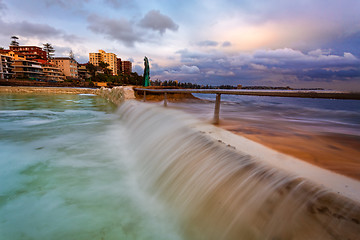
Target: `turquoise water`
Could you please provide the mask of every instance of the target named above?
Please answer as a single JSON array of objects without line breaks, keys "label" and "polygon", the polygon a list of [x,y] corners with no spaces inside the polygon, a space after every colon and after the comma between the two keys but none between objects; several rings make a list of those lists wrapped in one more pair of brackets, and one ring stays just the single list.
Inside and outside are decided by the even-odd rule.
[{"label": "turquoise water", "polygon": [[132,166],[132,154],[127,151],[127,131],[121,124],[120,116],[116,112],[116,107],[99,97],[88,95],[42,95],[0,94],[0,239],[153,239],[181,239],[174,222],[157,201],[145,192],[136,180],[136,172]]},{"label": "turquoise water", "polygon": [[[155,104],[128,101],[118,108],[103,99],[93,95],[0,95],[0,240],[46,239],[118,239],[161,240],[200,239],[215,240],[224,239],[233,240],[244,239],[249,240],[358,239],[360,209],[357,204],[307,180],[275,168],[248,154],[245,148],[237,147],[236,152],[232,147],[210,137],[196,128],[198,121],[191,116],[180,111]],[[214,104],[196,104],[188,106],[194,111],[201,108],[200,114]],[[331,215],[324,210],[323,200],[330,200]],[[223,104],[222,109],[230,109],[230,105]]]}]

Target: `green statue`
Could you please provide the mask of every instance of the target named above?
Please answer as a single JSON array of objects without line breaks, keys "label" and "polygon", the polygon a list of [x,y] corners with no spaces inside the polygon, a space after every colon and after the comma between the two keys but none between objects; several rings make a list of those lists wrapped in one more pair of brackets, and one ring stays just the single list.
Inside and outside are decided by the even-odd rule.
[{"label": "green statue", "polygon": [[145,87],[150,86],[150,71],[148,59],[145,55],[144,62],[144,85]]}]

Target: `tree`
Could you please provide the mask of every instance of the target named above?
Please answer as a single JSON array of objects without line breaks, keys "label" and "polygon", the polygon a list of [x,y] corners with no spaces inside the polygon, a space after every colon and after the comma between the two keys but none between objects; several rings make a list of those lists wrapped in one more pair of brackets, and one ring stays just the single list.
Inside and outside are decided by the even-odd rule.
[{"label": "tree", "polygon": [[69,58],[73,59],[74,61],[75,57],[75,56],[72,50],[70,50],[69,54]]},{"label": "tree", "polygon": [[106,75],[110,75],[112,74],[112,70],[111,70],[107,67],[111,66],[109,64],[102,61],[100,61],[99,64],[99,66],[103,71]]},{"label": "tree", "polygon": [[87,63],[86,65],[86,69],[89,71],[90,75],[94,78],[97,70],[96,66],[91,63]]},{"label": "tree", "polygon": [[19,46],[19,42],[16,41],[19,39],[17,36],[12,36],[11,38],[12,40],[10,44],[10,46]]},{"label": "tree", "polygon": [[99,62],[99,67],[103,69],[107,68],[109,65],[109,64],[102,61]]},{"label": "tree", "polygon": [[46,53],[47,54],[47,58],[50,59],[53,57],[55,50],[51,44],[50,43],[46,43],[42,45],[44,46],[43,49]]},{"label": "tree", "polygon": [[136,85],[142,85],[143,83],[143,76],[140,75],[139,77],[138,73],[134,72],[130,74],[129,84]]}]

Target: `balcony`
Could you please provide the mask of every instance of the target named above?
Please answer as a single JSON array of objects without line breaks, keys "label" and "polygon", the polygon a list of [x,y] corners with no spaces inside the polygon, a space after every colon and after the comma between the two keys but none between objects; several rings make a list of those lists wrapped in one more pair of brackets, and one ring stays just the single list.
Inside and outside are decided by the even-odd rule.
[{"label": "balcony", "polygon": [[21,71],[18,70],[13,71],[16,73],[29,73],[43,75],[45,74],[42,72],[37,71],[25,70],[19,70]]}]

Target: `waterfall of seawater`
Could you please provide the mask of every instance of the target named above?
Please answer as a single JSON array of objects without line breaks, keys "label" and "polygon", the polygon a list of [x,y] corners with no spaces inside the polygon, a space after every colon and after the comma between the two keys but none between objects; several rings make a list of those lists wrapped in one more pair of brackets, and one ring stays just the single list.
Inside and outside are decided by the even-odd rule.
[{"label": "waterfall of seawater", "polygon": [[240,149],[234,149],[196,129],[197,121],[180,112],[147,104],[132,102],[127,102],[121,106],[119,110],[123,123],[130,133],[129,140],[130,145],[137,161],[135,165],[139,171],[139,181],[148,191],[156,196],[165,203],[170,213],[178,217],[182,229],[187,239],[241,239],[245,240],[260,239],[282,240],[293,239],[360,239],[360,208],[357,202],[340,195],[312,182],[307,179],[276,168],[259,159],[245,153]]}]

